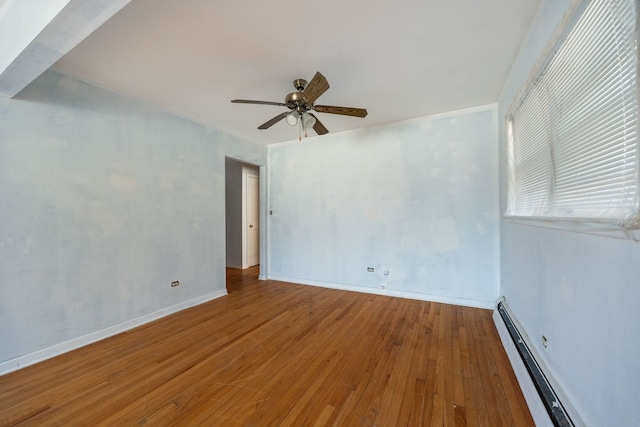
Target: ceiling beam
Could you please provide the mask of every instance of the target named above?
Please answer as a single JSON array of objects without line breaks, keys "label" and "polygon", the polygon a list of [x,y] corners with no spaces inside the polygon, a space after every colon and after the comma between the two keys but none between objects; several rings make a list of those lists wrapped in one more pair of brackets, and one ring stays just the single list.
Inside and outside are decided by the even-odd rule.
[{"label": "ceiling beam", "polygon": [[16,95],[75,46],[132,0],[0,0],[0,95],[11,98]]}]

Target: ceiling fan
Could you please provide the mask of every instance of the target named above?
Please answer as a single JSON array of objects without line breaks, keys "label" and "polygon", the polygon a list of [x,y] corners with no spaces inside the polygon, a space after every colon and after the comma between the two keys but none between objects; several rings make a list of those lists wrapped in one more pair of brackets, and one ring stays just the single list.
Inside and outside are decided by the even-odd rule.
[{"label": "ceiling fan", "polygon": [[313,103],[330,87],[327,80],[320,72],[316,72],[310,83],[303,79],[296,79],[293,83],[297,91],[288,94],[285,98],[284,102],[275,102],[251,100],[235,99],[230,102],[235,103],[243,103],[250,104],[271,105],[287,107],[290,111],[286,111],[276,116],[259,126],[258,129],[264,130],[269,128],[280,121],[286,118],[288,124],[292,126],[300,124],[300,139],[303,131],[307,137],[307,129],[312,128],[319,135],[323,135],[329,132],[326,128],[311,111],[351,116],[363,118],[367,115],[367,109],[335,106],[317,105]]}]

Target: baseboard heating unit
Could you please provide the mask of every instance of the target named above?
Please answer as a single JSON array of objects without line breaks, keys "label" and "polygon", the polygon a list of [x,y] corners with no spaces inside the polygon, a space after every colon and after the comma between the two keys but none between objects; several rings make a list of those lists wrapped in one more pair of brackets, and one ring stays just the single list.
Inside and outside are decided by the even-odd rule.
[{"label": "baseboard heating unit", "polygon": [[[541,402],[548,415],[549,419],[545,420],[540,418],[540,413],[536,414],[535,407],[536,405],[532,408],[531,396],[527,400],[527,390],[520,377],[518,378],[533,417],[537,425],[553,425],[557,427],[574,427],[575,425],[554,391],[519,331],[514,323],[503,302],[497,304],[497,311],[512,341],[534,387],[540,399],[537,403]],[[513,351],[509,355],[509,349],[505,348],[511,359],[514,357]],[[504,344],[506,338],[500,334]],[[515,365],[513,359],[511,363]],[[497,324],[498,320],[494,318]]]}]

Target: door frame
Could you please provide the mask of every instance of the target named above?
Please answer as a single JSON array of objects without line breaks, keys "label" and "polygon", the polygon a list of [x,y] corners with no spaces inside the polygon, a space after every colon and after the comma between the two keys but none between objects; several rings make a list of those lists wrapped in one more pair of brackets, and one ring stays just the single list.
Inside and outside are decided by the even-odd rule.
[{"label": "door frame", "polygon": [[[259,276],[259,280],[266,280],[268,276],[268,253],[267,255],[268,242],[267,203],[267,173],[266,166],[258,163],[254,163],[231,156],[225,156],[225,169],[226,167],[226,159],[244,166],[258,167],[259,187],[259,217],[260,221],[259,246],[260,259]],[[225,267],[226,265],[226,232],[225,233]],[[226,172],[225,174],[225,195],[227,190]],[[227,219],[225,213],[225,222],[224,226],[226,231]],[[243,224],[243,233],[246,233],[246,229]],[[246,215],[242,214],[244,223]],[[242,183],[242,187],[246,187],[246,183]],[[243,262],[245,258],[243,249]],[[224,202],[226,207],[226,196]],[[243,246],[245,242],[243,241]]]},{"label": "door frame", "polygon": [[[250,169],[243,165],[242,170],[242,268],[245,269],[250,267],[249,258],[249,241],[248,220],[249,212],[248,208],[249,188],[248,183],[249,177],[256,177],[260,184],[259,168],[256,174],[253,168]],[[258,219],[260,230],[262,227],[260,215],[260,209],[258,215]],[[260,203],[260,191],[258,188],[258,203]],[[261,254],[260,247],[258,247],[259,256]],[[259,243],[260,246],[260,235],[258,235]]]}]

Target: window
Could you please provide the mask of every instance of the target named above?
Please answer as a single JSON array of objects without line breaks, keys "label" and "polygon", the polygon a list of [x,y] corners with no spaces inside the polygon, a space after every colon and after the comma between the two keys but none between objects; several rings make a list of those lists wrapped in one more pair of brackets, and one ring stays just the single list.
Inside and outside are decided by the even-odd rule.
[{"label": "window", "polygon": [[593,0],[579,2],[544,60],[507,114],[509,171],[507,218],[582,230],[640,230],[638,146],[638,60],[636,49],[636,5],[634,0]]}]

